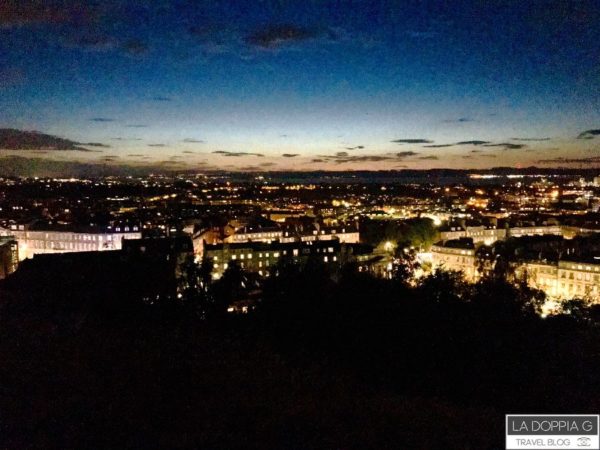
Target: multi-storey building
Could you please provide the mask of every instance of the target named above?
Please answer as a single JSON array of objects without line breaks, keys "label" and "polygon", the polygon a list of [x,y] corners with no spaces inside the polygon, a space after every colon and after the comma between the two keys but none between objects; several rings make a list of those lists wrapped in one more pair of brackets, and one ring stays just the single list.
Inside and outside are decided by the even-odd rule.
[{"label": "multi-storey building", "polygon": [[0,236],[14,236],[18,243],[19,260],[30,258],[37,254],[94,251],[117,250],[122,249],[122,241],[126,239],[141,239],[141,232],[138,226],[122,226],[101,228],[97,227],[61,227],[21,225],[12,224],[8,229],[0,227]]},{"label": "multi-storey building", "polygon": [[12,273],[16,271],[19,262],[18,255],[18,242],[11,236],[7,236],[3,237],[0,237],[0,279],[3,279]]},{"label": "multi-storey building", "polygon": [[351,225],[333,226],[321,226],[319,223],[314,225],[300,230],[296,229],[288,229],[283,232],[283,236],[279,239],[283,242],[303,241],[304,242],[321,240],[322,241],[337,239],[342,243],[359,243],[360,239],[359,231],[357,227]]},{"label": "multi-storey building", "polygon": [[452,240],[463,238],[471,238],[475,244],[482,243],[486,245],[490,245],[499,240],[503,240],[512,237],[552,235],[562,236],[566,238],[571,238],[578,235],[592,234],[599,230],[590,228],[561,225],[544,225],[542,226],[514,227],[510,228],[498,228],[481,226],[453,227],[451,229],[440,232],[440,236],[443,241]]},{"label": "multi-storey building", "polygon": [[468,226],[464,228],[460,227],[454,227],[449,230],[440,232],[440,236],[443,241],[452,240],[463,238],[471,238],[474,243],[482,243],[486,245],[490,245],[496,241],[505,239],[507,235],[507,230],[503,228],[488,227],[482,226]]},{"label": "multi-storey building", "polygon": [[462,272],[467,281],[476,281],[479,276],[477,269],[477,259],[475,253],[475,247],[472,239],[468,238],[460,238],[462,239],[451,240],[444,242],[439,242],[432,246],[431,252],[432,256],[432,269],[442,268],[448,270],[458,271]]},{"label": "multi-storey building", "polygon": [[595,302],[600,302],[600,260],[587,260],[583,261],[569,260],[561,260],[556,263],[544,263],[536,261],[526,262],[517,269],[517,273],[526,277],[529,285],[544,291],[551,299],[559,299],[586,298]]},{"label": "multi-storey building", "polygon": [[302,242],[295,241],[286,243],[278,242],[267,243],[263,242],[257,242],[210,244],[206,244],[204,248],[204,257],[213,263],[213,278],[219,278],[232,262],[236,261],[244,270],[257,273],[261,276],[268,276],[281,259],[287,259],[292,262],[304,262],[311,257],[319,260],[333,270],[339,268],[343,263],[352,259],[358,262],[366,262],[371,255],[372,248],[358,244],[344,244],[335,238],[331,240]]},{"label": "multi-storey building", "polygon": [[232,234],[226,237],[223,241],[230,243],[242,243],[250,241],[259,242],[271,242],[280,239],[283,233],[277,225],[270,226],[252,225],[246,225],[238,229]]}]

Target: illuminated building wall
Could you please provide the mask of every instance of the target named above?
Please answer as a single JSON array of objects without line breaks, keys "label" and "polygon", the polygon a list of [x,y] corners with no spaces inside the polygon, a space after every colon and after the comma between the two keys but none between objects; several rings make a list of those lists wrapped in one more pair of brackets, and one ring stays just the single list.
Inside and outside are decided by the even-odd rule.
[{"label": "illuminated building wall", "polygon": [[600,261],[596,262],[587,262],[571,261],[561,260],[557,264],[534,262],[528,262],[519,267],[517,271],[520,275],[526,275],[527,279],[529,285],[545,292],[551,299],[561,299],[586,298],[596,302],[600,302]]},{"label": "illuminated building wall", "polygon": [[431,252],[432,258],[432,269],[441,268],[445,270],[458,271],[462,272],[466,280],[472,282],[477,280],[479,276],[477,269],[477,262],[475,254],[475,250],[472,246],[450,247],[445,245],[437,244],[432,246]]},{"label": "illuminated building wall", "polygon": [[18,244],[16,240],[10,236],[5,237],[0,237],[0,279],[3,279],[12,273],[16,271],[19,262],[18,255]]},{"label": "illuminated building wall", "polygon": [[86,232],[46,230],[29,230],[22,226],[13,225],[10,229],[0,228],[0,236],[14,236],[18,243],[19,259],[31,258],[37,254],[117,250],[122,249],[122,240],[127,239],[141,239],[141,233],[137,227],[109,230],[90,230]]}]

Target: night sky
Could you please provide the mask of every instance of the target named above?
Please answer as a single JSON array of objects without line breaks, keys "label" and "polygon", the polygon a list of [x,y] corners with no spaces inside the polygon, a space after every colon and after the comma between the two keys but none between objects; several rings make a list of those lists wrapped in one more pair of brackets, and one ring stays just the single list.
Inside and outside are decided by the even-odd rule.
[{"label": "night sky", "polygon": [[41,145],[29,143],[31,135],[12,132],[9,139],[0,137],[0,156],[12,155],[121,164],[155,164],[175,168],[263,170],[336,170],[452,167],[477,168],[500,166],[600,166],[600,1],[295,1],[171,1],[133,2],[117,0],[90,1],[4,0],[0,2],[0,128],[46,133]]}]

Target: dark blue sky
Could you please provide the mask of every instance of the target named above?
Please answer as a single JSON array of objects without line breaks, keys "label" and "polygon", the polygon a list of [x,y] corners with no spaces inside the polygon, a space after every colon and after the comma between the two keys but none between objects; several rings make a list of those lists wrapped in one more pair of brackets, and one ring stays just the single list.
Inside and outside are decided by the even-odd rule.
[{"label": "dark blue sky", "polygon": [[113,0],[77,2],[66,0],[7,0],[0,7],[0,127],[38,131],[85,143],[101,143],[94,152],[53,151],[44,157],[75,159],[110,159],[114,162],[165,162],[174,166],[271,169],[481,167],[505,165],[568,165],[599,162],[600,147],[600,2],[596,1],[252,1],[173,1],[133,2]]}]

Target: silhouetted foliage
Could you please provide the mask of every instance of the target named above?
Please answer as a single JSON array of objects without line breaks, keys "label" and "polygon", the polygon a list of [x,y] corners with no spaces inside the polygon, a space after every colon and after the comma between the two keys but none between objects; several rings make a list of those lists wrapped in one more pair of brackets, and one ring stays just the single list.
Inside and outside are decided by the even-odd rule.
[{"label": "silhouetted foliage", "polygon": [[[593,411],[600,407],[599,357],[597,347],[600,336],[597,308],[582,301],[565,302],[563,314],[543,319],[537,314],[543,297],[539,292],[492,275],[467,285],[458,273],[439,270],[413,283],[407,283],[404,274],[388,281],[359,271],[356,263],[346,264],[333,280],[322,261],[310,258],[301,266],[283,258],[261,285],[237,264],[230,264],[220,280],[212,281],[210,261],[184,263],[180,285],[182,297],[154,296],[155,301],[144,301],[154,283],[142,288],[128,286],[128,274],[94,274],[97,267],[70,266],[71,273],[59,278],[26,276],[27,271],[0,284],[0,320],[1,384],[2,438],[7,448],[40,447],[82,448],[92,441],[95,447],[119,447],[290,448],[356,447],[497,448],[502,445],[503,415],[508,411]],[[259,288],[263,290],[255,314],[227,314],[227,307]]]}]

